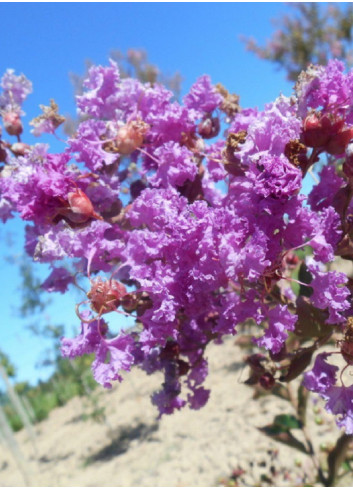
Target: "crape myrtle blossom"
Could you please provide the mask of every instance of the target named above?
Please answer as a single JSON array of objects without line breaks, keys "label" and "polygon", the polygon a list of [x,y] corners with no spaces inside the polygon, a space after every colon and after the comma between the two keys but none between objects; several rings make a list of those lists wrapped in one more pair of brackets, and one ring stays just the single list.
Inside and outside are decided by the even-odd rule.
[{"label": "crape myrtle blossom", "polygon": [[197,81],[191,88],[188,94],[183,98],[183,102],[188,109],[193,109],[199,113],[211,113],[222,104],[223,98],[221,95],[212,84],[210,77],[207,75],[202,75]]},{"label": "crape myrtle blossom", "polygon": [[93,321],[89,321],[89,312],[86,312],[81,328],[81,332],[79,336],[74,339],[63,339],[62,344],[62,349],[63,355],[72,358],[78,355],[89,353],[95,353],[95,360],[93,361],[92,368],[95,379],[106,387],[111,387],[111,382],[115,380],[122,380],[119,372],[122,370],[129,370],[133,362],[134,358],[133,354],[134,344],[132,337],[128,335],[121,334],[119,338],[111,339],[106,338],[107,326],[104,321],[100,319]]},{"label": "crape myrtle blossom", "polygon": [[349,295],[349,290],[345,287],[339,287],[348,281],[347,276],[343,273],[332,271],[327,272],[321,271],[319,265],[313,260],[307,260],[308,268],[313,278],[310,284],[314,291],[311,297],[312,303],[317,307],[321,309],[327,309],[329,313],[327,323],[332,324],[344,323],[345,319],[342,313],[350,307],[350,303],[346,300]]},{"label": "crape myrtle blossom", "polygon": [[[8,69],[1,79],[0,85],[2,89],[0,93],[0,113],[5,130],[9,136],[17,136],[17,151],[20,144],[20,136],[23,131],[23,127],[21,117],[24,113],[22,109],[22,105],[27,97],[32,91],[32,83],[22,74],[18,76],[14,74],[14,70]],[[10,145],[6,145],[1,139],[1,131],[0,134],[0,161],[6,161],[8,154],[8,149],[14,152],[14,147]]]},{"label": "crape myrtle blossom", "polygon": [[339,113],[344,113],[348,111],[348,122],[352,122],[351,119],[352,115],[351,110],[353,99],[353,83],[352,72],[345,74],[345,64],[341,61],[333,60],[329,62],[327,67],[321,66],[311,66],[306,72],[302,72],[296,86],[296,91],[299,103],[298,108],[299,115],[303,117],[307,114],[308,110],[315,109],[322,109],[324,113],[330,113],[332,109],[336,109]]},{"label": "crape myrtle blossom", "polygon": [[[151,399],[163,415],[188,405],[197,410],[206,403],[211,392],[203,386],[208,374],[207,345],[212,341],[221,342],[223,335],[236,334],[241,324],[250,319],[257,327],[253,348],[261,349],[276,362],[287,361],[285,368],[278,362],[278,372],[266,372],[269,387],[279,380],[295,354],[286,349],[303,318],[302,294],[308,309],[322,315],[331,335],[344,332],[351,310],[350,284],[345,274],[329,271],[327,266],[343,248],[345,256],[351,252],[351,182],[349,152],[353,79],[337,61],[325,68],[312,66],[299,80],[293,97],[281,96],[261,110],[231,108],[226,89],[213,85],[209,76],[200,76],[180,104],[164,86],[120,77],[118,67],[112,60],[108,67],[94,66],[89,70],[84,93],[76,98],[79,111],[85,117],[60,154],[52,154],[47,146],[38,144],[19,155],[7,156],[0,180],[2,219],[7,220],[17,211],[26,222],[26,251],[39,261],[50,263],[53,269],[43,285],[46,290],[64,293],[80,279],[87,292],[77,310],[81,323],[81,332],[75,339],[62,338],[62,354],[70,358],[87,353],[96,354],[92,367],[95,379],[107,388],[135,364],[150,374],[162,370],[165,381]],[[326,363],[327,356],[317,356],[313,370],[306,375],[305,386],[327,398],[327,409],[338,417],[338,424],[349,430],[353,420],[349,396],[352,387],[339,387],[335,368]],[[301,195],[302,179],[324,153],[330,154],[330,164],[321,170],[321,179],[308,196]],[[137,327],[111,337],[108,313],[133,316]],[[34,125],[38,133],[56,130],[57,116],[47,107]],[[336,169],[334,161],[348,154],[344,165]],[[59,261],[72,260],[72,275]],[[216,139],[222,124],[229,123],[223,135]],[[22,95],[29,87],[23,82]],[[313,349],[320,339],[313,338]]]},{"label": "crape myrtle blossom", "polygon": [[32,91],[32,84],[23,74],[19,75],[15,75],[13,69],[8,69],[5,73],[1,79],[0,85],[2,89],[2,93],[0,95],[0,109],[8,111],[19,111],[19,115],[21,115],[21,107],[23,103],[27,97]]},{"label": "crape myrtle blossom", "polygon": [[63,267],[53,267],[53,271],[51,273],[47,278],[42,284],[42,288],[49,292],[58,291],[62,293],[66,292],[68,289],[68,285],[74,283],[73,277],[67,269]]},{"label": "crape myrtle blossom", "polygon": [[329,353],[322,353],[317,355],[313,369],[305,374],[304,379],[304,385],[310,390],[319,394],[326,402],[326,410],[336,416],[338,426],[344,428],[347,434],[353,434],[353,385],[349,386],[345,386],[341,380],[341,385],[337,385],[337,377],[338,367],[327,362],[328,358],[332,355]]}]

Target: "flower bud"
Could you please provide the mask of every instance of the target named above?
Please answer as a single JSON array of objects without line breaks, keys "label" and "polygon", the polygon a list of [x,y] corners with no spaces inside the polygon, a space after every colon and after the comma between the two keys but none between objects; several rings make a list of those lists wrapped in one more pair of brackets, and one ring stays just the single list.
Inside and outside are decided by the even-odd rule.
[{"label": "flower bud", "polygon": [[93,218],[97,219],[102,220],[102,217],[97,214],[94,210],[92,203],[88,197],[81,189],[77,188],[74,192],[69,192],[67,198],[70,212],[67,214],[70,220],[75,223],[79,223],[86,222],[89,218]]},{"label": "flower bud", "polygon": [[287,350],[285,342],[280,350],[281,351],[275,352],[277,353],[270,352],[270,356],[273,361],[275,362],[279,362],[287,357]]},{"label": "flower bud", "polygon": [[121,305],[125,312],[130,313],[137,309],[138,303],[138,298],[136,294],[134,293],[127,293],[122,297],[121,301]]},{"label": "flower bud", "polygon": [[332,155],[338,155],[344,153],[345,149],[351,140],[353,136],[353,129],[348,129],[337,133],[333,135],[330,139],[325,148],[328,153]]},{"label": "flower bud", "polygon": [[19,114],[13,111],[3,114],[3,121],[5,129],[9,135],[18,136],[23,132],[23,128],[21,120]]},{"label": "flower bud", "polygon": [[190,366],[186,361],[179,359],[177,361],[178,368],[178,372],[179,376],[183,376],[187,374],[188,373],[190,369]]},{"label": "flower bud", "polygon": [[220,128],[220,124],[219,119],[218,117],[213,117],[207,116],[199,123],[198,128],[198,133],[205,139],[210,139],[217,136],[219,132]]},{"label": "flower bud", "polygon": [[12,144],[10,148],[11,152],[16,156],[23,156],[30,151],[30,147],[28,144],[21,142],[17,142],[13,144]]},{"label": "flower bud", "polygon": [[153,303],[149,296],[147,292],[143,292],[139,294],[139,298],[138,305],[136,311],[138,316],[142,316],[146,310],[152,307]]},{"label": "flower bud", "polygon": [[259,382],[262,387],[267,390],[271,390],[273,387],[275,383],[275,379],[274,379],[273,375],[268,372],[265,373],[265,374],[260,377]]},{"label": "flower bud", "polygon": [[134,200],[135,199],[140,195],[142,191],[146,189],[146,184],[141,180],[137,180],[133,182],[132,182],[130,186],[130,190],[131,196]]},{"label": "flower bud", "polygon": [[91,308],[99,314],[103,314],[115,311],[121,304],[121,299],[126,293],[126,289],[123,284],[117,281],[112,279],[105,281],[99,277],[96,279],[91,281],[91,290],[86,294],[91,303]]},{"label": "flower bud", "polygon": [[312,113],[307,116],[304,122],[304,130],[307,131],[313,130],[318,128],[320,126],[320,122],[319,119],[315,113]]},{"label": "flower bud", "polygon": [[316,113],[310,113],[306,118],[304,122],[302,138],[305,145],[310,147],[317,148],[324,146],[328,141],[330,136],[331,128],[331,122],[327,115],[319,118]]},{"label": "flower bud", "polygon": [[119,128],[116,139],[116,146],[117,152],[123,155],[129,155],[143,144],[144,137],[149,127],[148,125],[142,121],[132,121]]}]

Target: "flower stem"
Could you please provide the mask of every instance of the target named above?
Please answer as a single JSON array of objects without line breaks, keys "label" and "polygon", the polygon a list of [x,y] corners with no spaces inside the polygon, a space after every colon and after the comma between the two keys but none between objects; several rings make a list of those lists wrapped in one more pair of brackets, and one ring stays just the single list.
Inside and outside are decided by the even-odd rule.
[{"label": "flower stem", "polygon": [[325,487],[334,487],[338,476],[338,471],[341,465],[344,461],[351,442],[353,442],[353,435],[343,434],[337,441],[334,449],[329,453],[328,458],[328,476],[325,482]]}]

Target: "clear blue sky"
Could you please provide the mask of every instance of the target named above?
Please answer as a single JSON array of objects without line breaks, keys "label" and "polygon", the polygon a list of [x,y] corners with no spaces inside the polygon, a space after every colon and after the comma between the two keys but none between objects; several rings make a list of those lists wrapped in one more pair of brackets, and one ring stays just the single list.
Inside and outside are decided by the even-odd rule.
[{"label": "clear blue sky", "polygon": [[[73,90],[69,80],[69,72],[84,73],[84,59],[90,59],[99,65],[107,63],[110,50],[118,49],[124,52],[130,48],[144,48],[149,54],[150,61],[168,75],[178,71],[183,75],[183,94],[199,76],[208,72],[214,82],[221,82],[232,92],[240,94],[242,107],[255,106],[263,107],[264,103],[272,101],[281,92],[287,95],[291,94],[291,84],[285,80],[285,73],[276,71],[272,64],[259,60],[252,54],[245,51],[239,35],[252,36],[263,42],[274,31],[270,20],[289,10],[288,6],[283,3],[182,3],[176,4],[150,3],[20,3],[8,4],[0,3],[0,11],[2,47],[0,61],[0,75],[8,68],[13,68],[19,73],[23,73],[33,82],[34,92],[29,98],[24,107],[30,119],[38,114],[38,104],[48,104],[50,98],[54,98],[59,105],[61,113],[74,113]],[[6,226],[0,225],[2,283],[0,301],[1,308],[0,325],[0,348],[9,354],[18,369],[17,380],[34,381],[48,376],[49,370],[36,370],[35,365],[41,353],[49,344],[32,336],[25,327],[32,319],[22,320],[16,313],[19,293],[20,279],[16,266],[10,265],[4,260],[5,256],[20,253],[24,243],[22,227],[17,221],[11,221]],[[77,297],[65,297],[59,296],[46,313],[54,323],[65,323],[68,335],[80,325],[73,311]],[[54,151],[60,149],[56,140],[52,139]],[[6,242],[10,232],[12,239],[11,247]],[[29,135],[26,140],[33,141]]]}]

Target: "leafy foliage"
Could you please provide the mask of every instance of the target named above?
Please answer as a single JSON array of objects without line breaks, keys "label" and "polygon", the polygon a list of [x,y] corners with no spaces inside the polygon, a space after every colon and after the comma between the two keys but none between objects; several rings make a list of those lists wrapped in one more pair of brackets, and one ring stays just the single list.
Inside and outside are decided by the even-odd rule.
[{"label": "leafy foliage", "polygon": [[[54,374],[46,381],[41,381],[35,387],[27,383],[18,383],[14,385],[15,389],[19,394],[27,399],[33,411],[35,417],[34,421],[39,422],[46,418],[52,409],[56,407],[65,405],[71,399],[76,396],[89,396],[93,392],[97,385],[92,376],[90,369],[90,363],[93,359],[89,356],[71,361],[58,357]],[[2,394],[1,401],[13,430],[17,431],[23,428],[21,419],[12,406],[6,395]]]},{"label": "leafy foliage", "polygon": [[324,5],[316,2],[289,3],[293,11],[293,15],[285,15],[273,22],[277,28],[272,37],[265,46],[261,46],[253,39],[245,39],[247,49],[262,58],[273,62],[286,71],[288,80],[295,81],[302,70],[306,69],[311,64],[327,64],[329,59],[336,58],[343,59],[349,66],[353,64],[352,38],[353,18],[353,5],[349,2]]},{"label": "leafy foliage", "polygon": [[8,355],[2,351],[0,349],[0,365],[4,368],[6,372],[9,377],[14,377],[16,373],[16,369],[14,364],[11,361]]}]

